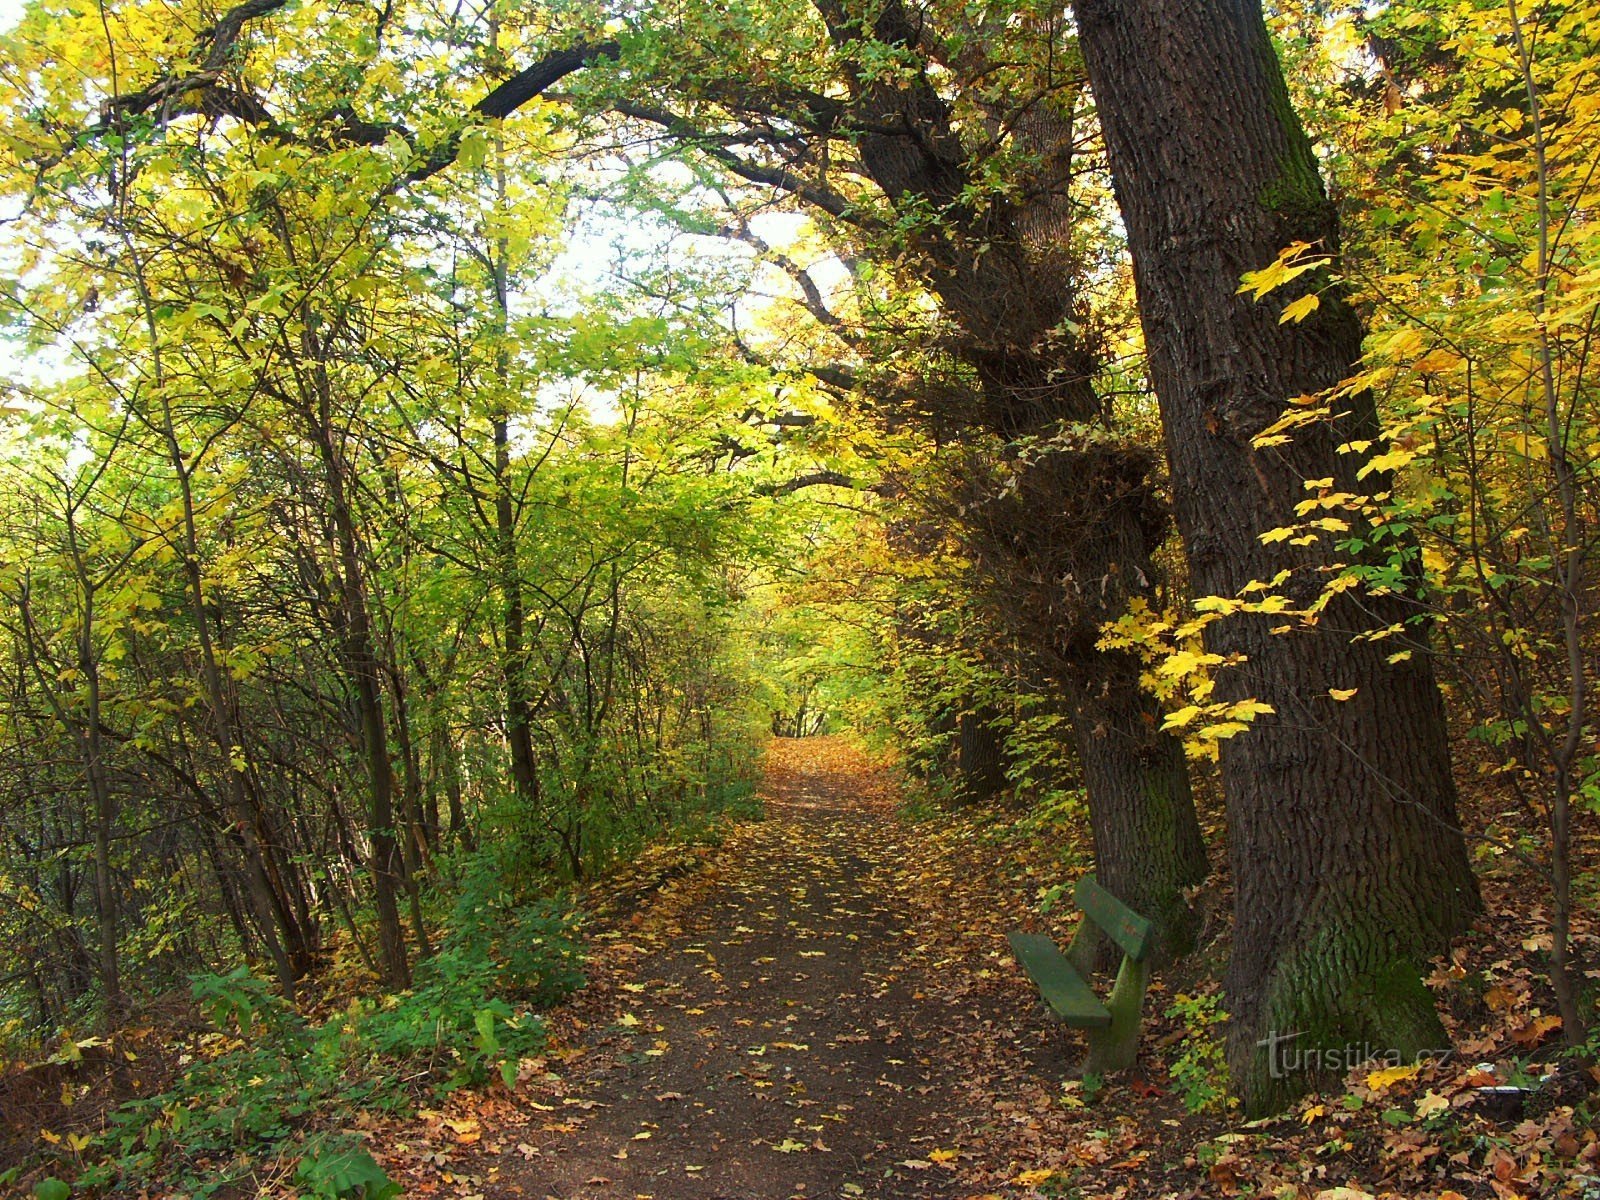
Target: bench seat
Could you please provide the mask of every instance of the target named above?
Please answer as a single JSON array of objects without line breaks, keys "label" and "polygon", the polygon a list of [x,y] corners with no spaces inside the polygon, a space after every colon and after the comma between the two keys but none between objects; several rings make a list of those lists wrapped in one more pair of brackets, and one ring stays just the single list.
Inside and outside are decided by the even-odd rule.
[{"label": "bench seat", "polygon": [[[1149,955],[1154,943],[1152,923],[1126,905],[1089,875],[1079,880],[1073,894],[1082,915],[1071,948],[1064,954],[1047,935],[1016,930],[1006,934],[1013,952],[1052,1013],[1066,1025],[1085,1030],[1089,1049],[1084,1071],[1097,1074],[1126,1069],[1136,1061],[1143,1004],[1150,977]],[[1098,938],[1101,933],[1123,950],[1123,959],[1109,996],[1102,1002],[1089,985]]]},{"label": "bench seat", "polygon": [[1113,1017],[1070,962],[1057,948],[1051,938],[1045,935],[1015,931],[1008,934],[1008,940],[1023,969],[1038,987],[1043,998],[1055,1014],[1069,1027],[1094,1029],[1109,1028]]}]

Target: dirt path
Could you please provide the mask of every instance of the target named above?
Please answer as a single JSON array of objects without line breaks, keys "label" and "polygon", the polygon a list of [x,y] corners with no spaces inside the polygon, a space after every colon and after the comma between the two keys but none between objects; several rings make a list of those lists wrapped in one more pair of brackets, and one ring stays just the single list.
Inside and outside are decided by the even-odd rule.
[{"label": "dirt path", "polygon": [[[485,1182],[487,1195],[725,1200],[833,1196],[928,1197],[972,1194],[971,1159],[1002,1123],[1019,1124],[1066,1072],[1067,1045],[1017,986],[975,988],[974,971],[927,934],[914,838],[894,814],[895,796],[861,759],[834,740],[779,743],[768,763],[766,821],[742,828],[706,871],[656,899],[608,936],[596,981],[559,1021],[545,1121],[507,1139]],[[1004,1179],[1013,1165],[1001,1162],[989,1176]]]}]

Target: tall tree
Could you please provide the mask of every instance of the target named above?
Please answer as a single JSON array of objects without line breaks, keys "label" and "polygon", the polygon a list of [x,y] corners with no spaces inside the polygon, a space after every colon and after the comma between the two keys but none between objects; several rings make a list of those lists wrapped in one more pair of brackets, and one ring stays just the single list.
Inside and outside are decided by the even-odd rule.
[{"label": "tall tree", "polygon": [[[624,67],[584,86],[594,109],[663,127],[701,165],[765,189],[776,188],[843,228],[877,241],[885,260],[899,260],[939,299],[956,331],[952,352],[968,378],[956,411],[910,414],[1011,444],[1069,425],[1100,429],[1108,412],[1092,383],[1097,354],[1075,331],[1080,315],[1071,254],[1060,253],[1061,229],[1070,225],[1071,113],[1058,105],[1071,80],[1060,72],[1062,23],[1044,6],[1024,23],[1035,32],[1021,70],[1012,60],[1005,15],[950,13],[947,29],[897,0],[864,15],[834,0],[787,0],[767,11],[694,11],[658,21],[649,9],[632,17],[627,35],[611,41],[581,35],[495,85],[432,142],[397,121],[359,119],[348,103],[311,104],[295,96],[258,95],[247,80],[184,74],[188,66],[108,100],[97,133],[118,132],[135,119],[191,112],[268,128],[281,140],[315,145],[408,146],[413,154],[392,187],[433,177],[476,144],[464,122],[505,118],[571,73],[622,58]],[[1190,925],[1182,891],[1208,870],[1180,745],[1161,730],[1158,709],[1138,688],[1139,665],[1130,655],[1097,652],[1097,627],[1153,586],[1152,550],[1163,529],[1142,454],[1113,455],[1098,436],[1030,461],[1013,458],[1045,490],[1073,503],[1075,520],[1014,523],[980,555],[1007,577],[1027,576],[1046,598],[1056,626],[1042,651],[1066,667],[1056,671],[1082,749],[1102,875],[1107,885],[1169,929],[1168,948],[1182,949]],[[217,76],[252,26],[282,9],[284,0],[245,0],[202,34],[190,60]],[[704,55],[708,45],[750,49],[760,61],[748,80],[732,86],[726,58]],[[1022,104],[989,96],[996,77],[1029,90]],[[953,79],[973,93],[959,110],[946,94]],[[1038,164],[1003,186],[1008,167],[1029,158]]]},{"label": "tall tree", "polygon": [[[1356,439],[1380,441],[1373,397],[1352,395],[1338,416],[1267,448],[1253,441],[1293,399],[1335,387],[1361,356],[1363,327],[1338,288],[1313,271],[1280,293],[1288,303],[1319,291],[1319,305],[1302,321],[1239,293],[1241,276],[1270,265],[1287,246],[1302,241],[1336,255],[1340,230],[1311,145],[1296,115],[1257,0],[1078,0],[1077,22],[1134,261],[1140,311],[1170,459],[1177,518],[1197,594],[1236,598],[1251,582],[1282,579],[1277,591],[1307,605],[1342,554],[1327,540],[1298,545],[1264,540],[1316,486],[1352,490],[1361,461],[1337,448]],[[1229,1065],[1250,1112],[1271,1110],[1311,1080],[1282,1069],[1278,1047],[1333,1049],[1361,1043],[1413,1053],[1442,1044],[1442,1029],[1418,970],[1477,911],[1478,899],[1457,817],[1442,703],[1426,656],[1392,655],[1392,646],[1361,637],[1406,621],[1417,613],[1399,588],[1340,597],[1310,631],[1277,637],[1278,617],[1240,614],[1207,627],[1208,650],[1241,659],[1218,689],[1273,709],[1221,748],[1238,916],[1226,985],[1232,1014]]]},{"label": "tall tree", "polygon": [[[1183,889],[1206,876],[1207,863],[1181,746],[1160,728],[1158,707],[1139,687],[1140,664],[1130,655],[1098,651],[1098,628],[1156,585],[1152,556],[1166,529],[1146,453],[1118,436],[1110,407],[1093,386],[1100,354],[1083,331],[1082,266],[1070,245],[1080,153],[1074,116],[1082,81],[1059,67],[1063,29],[1044,9],[1029,18],[1025,43],[1001,17],[931,13],[893,0],[867,9],[815,0],[815,17],[793,2],[780,29],[776,18],[707,16],[710,26],[738,30],[764,19],[774,42],[795,41],[795,63],[770,62],[748,87],[727,85],[726,69],[688,61],[656,38],[654,51],[667,61],[632,62],[610,104],[620,113],[664,126],[690,153],[741,179],[784,189],[851,242],[856,253],[896,265],[938,299],[946,325],[939,332],[954,366],[940,386],[879,388],[864,370],[851,380],[894,421],[918,424],[941,437],[990,442],[1004,461],[998,473],[977,464],[957,485],[970,493],[948,507],[998,606],[1031,611],[1019,631],[1064,695],[1083,769],[1101,878],[1110,889],[1158,921],[1166,951],[1186,950],[1192,929]],[[840,326],[802,280],[812,310],[835,332]],[[654,86],[666,97],[654,105],[638,102],[638,91]],[[1023,494],[1052,498],[1050,510],[1018,504]],[[998,76],[1023,95],[1008,95],[990,81]]]}]

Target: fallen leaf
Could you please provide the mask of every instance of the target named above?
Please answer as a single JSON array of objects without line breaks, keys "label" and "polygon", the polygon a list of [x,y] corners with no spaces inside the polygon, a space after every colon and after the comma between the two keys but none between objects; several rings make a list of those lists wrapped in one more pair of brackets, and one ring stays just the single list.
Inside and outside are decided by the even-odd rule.
[{"label": "fallen leaf", "polygon": [[1381,1092],[1398,1083],[1416,1077],[1421,1067],[1417,1063],[1383,1068],[1370,1072],[1366,1079],[1367,1086],[1375,1091]]},{"label": "fallen leaf", "polygon": [[1543,1041],[1546,1035],[1560,1028],[1563,1023],[1558,1015],[1546,1015],[1535,1018],[1522,1027],[1511,1032],[1512,1039],[1526,1048],[1533,1048]]},{"label": "fallen leaf", "polygon": [[1418,1101],[1416,1107],[1416,1113],[1419,1118],[1425,1118],[1439,1112],[1449,1110],[1450,1102],[1448,1098],[1435,1091],[1429,1090]]}]

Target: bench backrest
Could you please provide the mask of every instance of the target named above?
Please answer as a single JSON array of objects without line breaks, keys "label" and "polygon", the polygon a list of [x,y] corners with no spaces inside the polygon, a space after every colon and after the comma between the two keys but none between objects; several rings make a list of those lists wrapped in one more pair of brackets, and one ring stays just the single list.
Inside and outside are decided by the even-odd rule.
[{"label": "bench backrest", "polygon": [[1151,934],[1151,922],[1135,912],[1098,884],[1093,875],[1086,875],[1076,884],[1075,897],[1078,908],[1097,926],[1118,945],[1129,958],[1137,962],[1143,959],[1150,948]]}]

